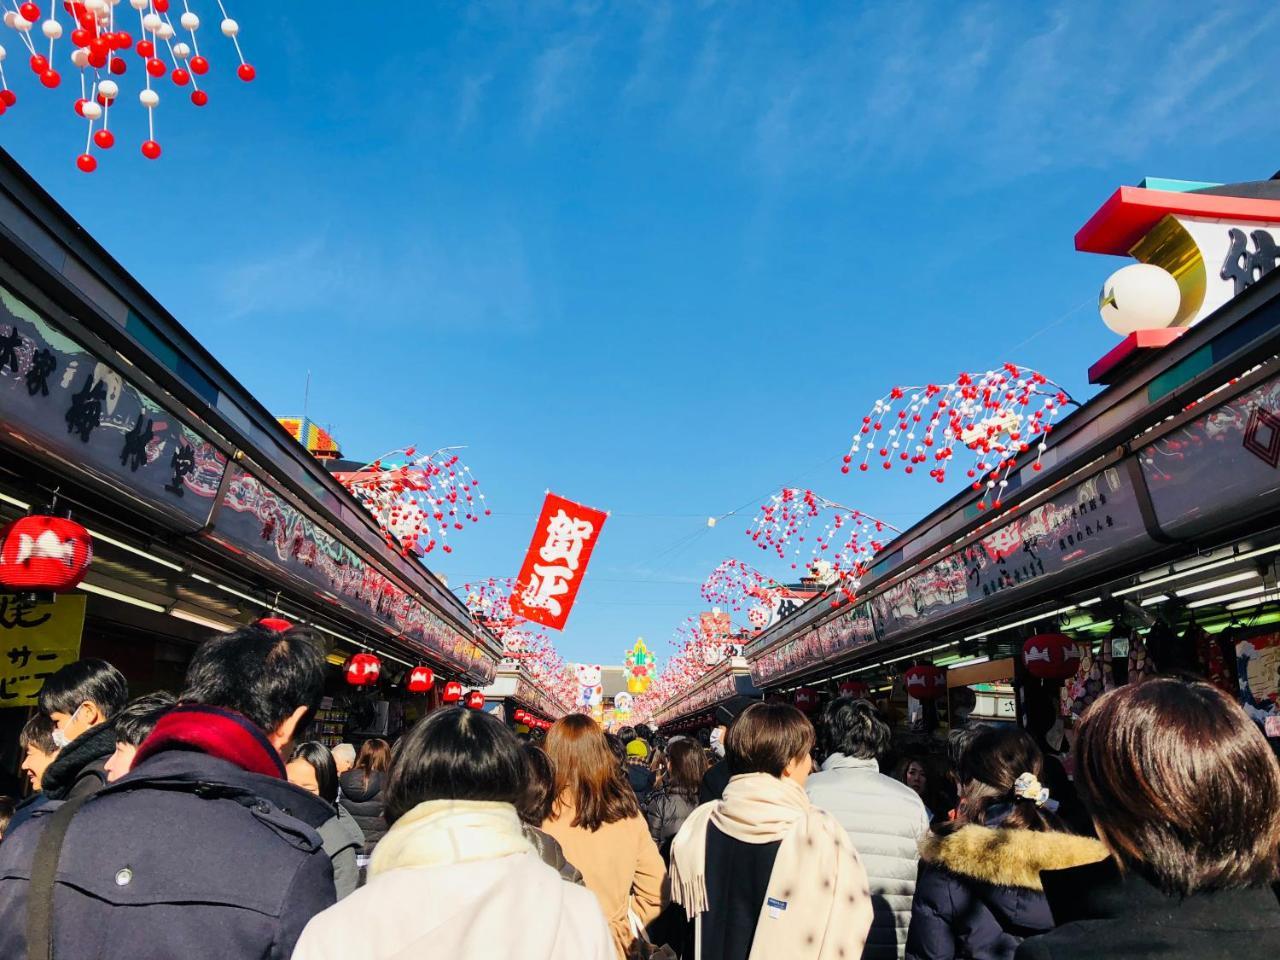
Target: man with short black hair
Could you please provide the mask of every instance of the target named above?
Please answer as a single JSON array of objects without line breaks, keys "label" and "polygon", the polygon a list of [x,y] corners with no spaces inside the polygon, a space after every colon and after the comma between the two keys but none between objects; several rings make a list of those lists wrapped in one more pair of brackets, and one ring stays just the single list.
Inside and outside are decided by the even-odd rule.
[{"label": "man with short black hair", "polygon": [[152,732],[159,719],[175,706],[177,701],[174,695],[167,691],[159,691],[135,698],[117,715],[114,726],[115,730],[116,750],[107,761],[105,768],[108,782],[114,782],[124,776],[130,771],[139,747]]},{"label": "man with short black hair", "polygon": [[85,659],[65,665],[46,679],[38,695],[38,707],[54,724],[53,738],[59,749],[58,757],[48,766],[43,778],[43,792],[49,801],[64,801],[90,795],[101,789],[108,782],[104,765],[115,749],[115,737],[111,722],[129,698],[124,675],[108,662],[98,659]]},{"label": "man with short black hair", "polygon": [[334,814],[332,806],[286,782],[283,758],[322,695],[324,655],[304,630],[278,632],[252,627],[208,640],[195,652],[179,704],[164,715],[137,751],[132,772],[88,798],[72,801],[53,811],[42,809],[0,846],[0,957],[27,957],[28,933],[40,938],[31,945],[63,960],[130,960],[145,955],[201,960],[231,957],[289,957],[305,923],[336,900],[331,867],[316,829]]},{"label": "man with short black hair", "polygon": [[[736,695],[715,708],[714,714],[717,725],[711,729],[708,738],[702,743],[719,759],[711,765],[704,776],[699,793],[699,803],[705,803],[721,799],[728,784],[731,775],[727,761],[725,747],[728,730],[739,716],[749,707],[759,701],[743,695]],[[699,730],[700,739],[705,731]]]},{"label": "man with short black hair", "polygon": [[864,864],[872,896],[873,922],[862,955],[865,960],[896,960],[904,955],[917,874],[919,840],[928,832],[929,818],[921,799],[910,787],[880,773],[877,758],[887,752],[892,741],[889,726],[871,701],[844,696],[831,701],[826,707],[820,729],[822,747],[827,756],[819,771],[810,776],[805,786],[811,802],[831,813],[843,826]]}]

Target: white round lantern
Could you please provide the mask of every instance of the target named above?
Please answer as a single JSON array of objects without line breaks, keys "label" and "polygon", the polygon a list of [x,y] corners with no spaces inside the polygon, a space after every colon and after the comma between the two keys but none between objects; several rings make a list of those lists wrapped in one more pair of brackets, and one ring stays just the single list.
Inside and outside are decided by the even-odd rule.
[{"label": "white round lantern", "polygon": [[1176,279],[1164,269],[1152,264],[1139,263],[1127,266],[1116,272],[1104,283],[1100,296],[1099,306],[1101,317],[1108,328],[1123,337],[1140,330],[1163,329],[1172,325],[1180,307],[1181,295]]}]

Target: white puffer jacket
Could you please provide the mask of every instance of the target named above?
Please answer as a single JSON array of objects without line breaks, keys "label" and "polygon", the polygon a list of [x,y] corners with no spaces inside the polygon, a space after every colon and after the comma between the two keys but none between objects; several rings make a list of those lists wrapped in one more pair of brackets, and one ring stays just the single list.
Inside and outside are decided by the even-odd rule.
[{"label": "white puffer jacket", "polygon": [[919,840],[928,832],[929,823],[925,808],[917,793],[901,783],[880,773],[875,759],[858,759],[835,753],[822,764],[821,770],[809,777],[805,788],[813,804],[832,813],[846,829],[867,872],[873,904],[873,921],[862,960],[892,960],[902,957],[910,923],[917,870]]}]

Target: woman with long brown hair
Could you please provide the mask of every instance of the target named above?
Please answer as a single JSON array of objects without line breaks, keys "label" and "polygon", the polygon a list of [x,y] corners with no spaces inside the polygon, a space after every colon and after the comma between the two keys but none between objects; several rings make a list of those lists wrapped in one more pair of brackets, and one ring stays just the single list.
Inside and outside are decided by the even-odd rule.
[{"label": "woman with long brown hair", "polygon": [[555,722],[548,732],[545,747],[555,769],[555,801],[542,829],[558,841],[567,859],[581,871],[586,885],[597,897],[610,926],[618,956],[625,958],[639,930],[660,914],[666,868],[643,819],[634,792],[609,747],[601,728],[588,716],[573,713]]},{"label": "woman with long brown hair", "polygon": [[986,729],[972,740],[959,763],[960,797],[955,820],[938,826],[921,842],[919,868],[905,953],[908,960],[954,960],[1010,960],[1022,939],[1052,929],[1053,923],[1039,872],[1074,867],[1104,859],[1107,851],[1097,840],[1069,834],[1055,813],[1049,791],[1042,786],[1043,758],[1033,739],[1023,730],[1011,727]]},{"label": "woman with long brown hair", "polygon": [[363,742],[354,765],[339,778],[340,793],[339,802],[354,819],[364,833],[365,841],[360,857],[362,867],[366,866],[375,846],[387,832],[388,826],[384,818],[383,782],[391,763],[392,752],[387,740],[375,738]]}]

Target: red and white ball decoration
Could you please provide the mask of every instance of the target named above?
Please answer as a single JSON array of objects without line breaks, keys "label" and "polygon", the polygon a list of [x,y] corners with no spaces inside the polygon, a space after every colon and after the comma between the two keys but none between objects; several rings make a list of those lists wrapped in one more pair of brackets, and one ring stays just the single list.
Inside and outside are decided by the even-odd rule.
[{"label": "red and white ball decoration", "polygon": [[345,678],[348,685],[356,687],[367,687],[376,685],[381,673],[381,662],[376,655],[366,652],[354,654],[347,662],[345,668]]},{"label": "red and white ball decoration", "polygon": [[1041,679],[1064,680],[1074,677],[1086,652],[1085,647],[1066,635],[1053,633],[1033,636],[1023,644],[1023,659],[1028,672]]},{"label": "red and white ball decoration", "polygon": [[1000,369],[977,374],[962,373],[951,383],[895,388],[876,402],[855,433],[841,470],[848,474],[855,463],[865,473],[875,461],[887,470],[900,465],[907,475],[926,465],[928,475],[940,483],[945,481],[949,464],[959,447],[973,451],[974,461],[965,469],[974,489],[984,491],[979,508],[998,508],[1017,456],[1035,450],[1034,469],[1039,470],[1047,439],[1062,408],[1071,400],[1062,388],[1037,371],[1006,362]]},{"label": "red and white ball decoration", "polygon": [[456,704],[463,698],[463,688],[461,683],[457,681],[448,681],[444,686],[441,696],[442,703],[451,704]]},{"label": "red and white ball decoration", "polygon": [[93,558],[92,537],[84,526],[66,517],[32,514],[16,520],[0,529],[0,588],[17,593],[55,594],[70,591],[83,581]]},{"label": "red and white ball decoration", "polygon": [[[864,512],[832,501],[808,489],[784,488],[764,503],[747,534],[760,549],[773,552],[780,558],[791,560],[792,569],[798,569],[803,561],[806,569],[820,562],[828,564],[835,580],[847,600],[854,600],[861,581],[869,570],[874,556],[891,538],[888,534],[899,532],[895,527]],[[840,605],[838,597],[832,605]]]},{"label": "red and white ball decoration", "polygon": [[467,694],[465,704],[468,709],[475,710],[482,710],[485,706],[485,696],[481,691],[473,690]]},{"label": "red and white ball decoration", "polygon": [[[175,93],[185,93],[196,107],[205,107],[210,99],[199,83],[212,67],[200,49],[199,32],[204,24],[188,0],[180,0],[181,12],[172,0],[127,0],[137,17],[136,36],[130,32],[132,19],[119,0],[49,0],[47,8],[29,0],[4,12],[3,23],[15,32],[41,85],[51,90],[61,87],[59,48],[64,37],[70,42],[69,66],[79,73],[79,91],[73,105],[75,114],[87,123],[85,151],[77,157],[78,168],[91,174],[99,165],[93,150],[111,150],[117,141],[111,127],[111,116],[122,93],[119,79],[134,71],[142,80],[137,100],[147,112],[147,138],[140,147],[144,156],[154,161],[163,153],[156,136],[155,113],[161,102],[161,89],[171,83]],[[230,17],[222,0],[217,0],[221,32],[234,46],[239,63],[236,74],[246,83],[256,78],[256,69],[245,60],[239,41],[240,23]],[[10,88],[3,67],[7,51],[0,45],[0,115],[17,104],[18,97]]]},{"label": "red and white ball decoration", "polygon": [[924,664],[912,667],[904,672],[904,682],[907,694],[921,701],[929,701],[938,699],[945,695],[947,688],[945,670],[929,664]]},{"label": "red and white ball decoration", "polygon": [[412,446],[388,453],[356,472],[335,475],[377,520],[389,545],[407,555],[424,556],[439,546],[445,554],[453,551],[447,540],[449,533],[463,530],[466,522],[475,523],[492,512],[485,506],[485,498],[470,470],[456,455],[444,449],[420,456]]},{"label": "red and white ball decoration", "polygon": [[[742,561],[730,558],[721,562],[704,581],[701,588],[702,597],[710,603],[724,606],[737,612],[748,606],[753,610],[761,604],[767,604],[786,590],[781,584]],[[766,608],[765,617],[767,622],[768,612]]]}]

